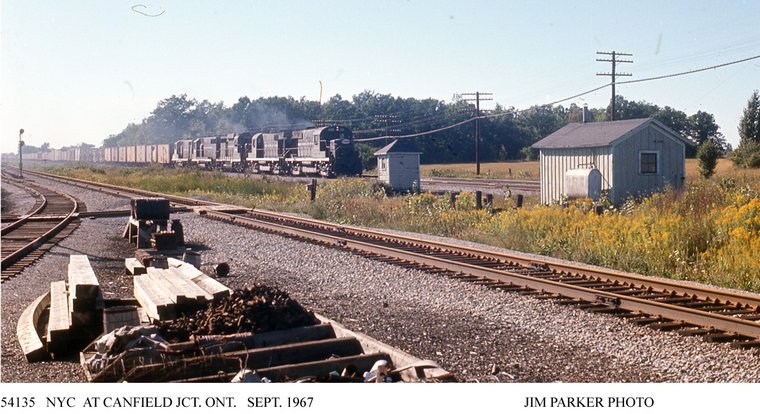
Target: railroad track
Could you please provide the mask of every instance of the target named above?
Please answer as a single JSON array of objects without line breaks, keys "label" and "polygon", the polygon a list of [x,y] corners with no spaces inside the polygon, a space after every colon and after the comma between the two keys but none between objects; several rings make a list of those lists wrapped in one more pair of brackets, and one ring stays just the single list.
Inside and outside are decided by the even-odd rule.
[{"label": "railroad track", "polygon": [[84,209],[84,205],[71,197],[44,186],[31,182],[14,178],[4,172],[4,180],[11,180],[31,193],[35,200],[35,204],[28,214],[13,218],[13,222],[2,228],[2,283],[20,273],[25,267],[33,263],[52,247],[72,232],[77,226],[70,225],[78,212]]},{"label": "railroad track", "polygon": [[[264,211],[255,210],[242,214],[232,214],[210,208],[201,212],[207,217],[247,227],[344,249],[363,256],[470,282],[492,288],[579,307],[590,312],[608,314],[627,319],[632,323],[664,331],[674,331],[685,336],[699,336],[711,342],[731,342],[735,348],[760,348],[760,296],[747,293],[737,293],[725,290],[565,263],[454,245],[290,216]],[[166,195],[173,203],[214,206],[216,203]],[[112,190],[117,191],[126,197],[127,189]],[[160,196],[154,193],[139,191],[143,195]]]},{"label": "railroad track", "polygon": [[518,180],[496,179],[474,179],[458,178],[436,177],[422,177],[420,182],[424,185],[453,185],[477,188],[482,189],[503,189],[508,188],[512,191],[517,191],[531,193],[538,193],[540,190],[540,184],[538,181]]}]

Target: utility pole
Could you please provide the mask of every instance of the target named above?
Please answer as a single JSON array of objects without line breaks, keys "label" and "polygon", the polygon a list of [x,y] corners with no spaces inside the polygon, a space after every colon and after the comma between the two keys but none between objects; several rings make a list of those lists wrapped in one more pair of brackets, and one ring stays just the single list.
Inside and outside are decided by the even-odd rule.
[{"label": "utility pole", "polygon": [[476,112],[475,135],[475,151],[476,171],[476,175],[480,175],[480,101],[483,100],[485,101],[492,100],[492,98],[482,98],[482,96],[489,96],[493,95],[492,93],[478,92],[473,93],[463,93],[462,96],[475,96],[475,98],[468,98],[463,100],[468,101],[476,101]]},{"label": "utility pole", "polygon": [[609,59],[596,59],[596,61],[603,62],[611,62],[612,68],[611,73],[597,73],[597,76],[611,76],[612,95],[611,102],[611,120],[614,121],[616,112],[615,101],[615,94],[616,76],[633,76],[629,73],[616,73],[616,63],[633,63],[633,60],[621,60],[616,58],[620,56],[634,56],[631,54],[612,51],[613,52],[595,52],[599,55],[608,55],[612,57]]},{"label": "utility pole", "polygon": [[20,178],[23,178],[23,172],[22,153],[22,148],[24,145],[22,138],[23,132],[24,134],[24,129],[20,129],[19,134],[18,154],[19,156],[19,164]]},{"label": "utility pole", "polygon": [[[401,123],[401,122],[396,115],[376,115],[375,120],[379,122],[384,123],[385,132],[385,136],[389,137],[393,134],[401,132],[399,128],[391,128],[391,125]],[[385,138],[385,145],[388,145],[390,142],[390,138]]]}]

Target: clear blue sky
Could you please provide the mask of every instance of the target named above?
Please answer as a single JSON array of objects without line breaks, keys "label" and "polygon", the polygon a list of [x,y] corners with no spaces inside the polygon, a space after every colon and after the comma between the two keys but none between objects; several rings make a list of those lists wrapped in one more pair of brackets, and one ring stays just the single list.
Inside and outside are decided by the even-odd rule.
[{"label": "clear blue sky", "polygon": [[[610,79],[595,74],[610,71],[609,64],[596,62],[596,51],[619,51],[633,53],[634,64],[622,64],[620,70],[633,73],[635,79],[697,69],[760,54],[760,1],[661,1],[252,1],[53,1],[3,0],[1,4],[0,115],[1,152],[15,152],[19,128],[25,128],[24,140],[37,147],[46,141],[57,147],[85,142],[99,145],[103,139],[148,116],[159,100],[177,93],[230,105],[242,96],[290,96],[318,100],[320,79],[324,84],[324,99],[339,93],[346,99],[366,89],[401,97],[434,98],[451,102],[454,93],[481,91],[494,93],[495,102],[520,109],[556,100],[602,85]],[[737,123],[752,91],[760,87],[760,59],[725,68],[667,80],[619,86],[617,91],[628,99],[672,106],[689,114],[701,110],[713,113],[730,143],[738,143]],[[610,92],[608,88],[565,103],[603,107],[609,102]],[[162,14],[155,18],[136,13]]]}]

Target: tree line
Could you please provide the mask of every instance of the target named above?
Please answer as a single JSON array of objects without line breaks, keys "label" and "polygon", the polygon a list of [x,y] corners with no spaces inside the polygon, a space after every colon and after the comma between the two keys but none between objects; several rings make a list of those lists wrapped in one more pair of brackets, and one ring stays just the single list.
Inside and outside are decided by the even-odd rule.
[{"label": "tree line", "polygon": [[[318,124],[340,124],[352,128],[356,139],[393,135],[411,135],[436,129],[472,119],[475,115],[475,104],[462,100],[449,102],[433,99],[403,98],[364,90],[348,99],[336,94],[323,103],[303,98],[283,97],[250,98],[243,96],[230,106],[205,100],[200,101],[183,94],[161,100],[153,111],[142,122],[129,124],[120,132],[105,139],[102,144],[107,147],[142,144],[171,143],[183,138],[193,138],[234,132],[278,130],[304,128]],[[486,114],[490,116],[481,122],[481,162],[525,159],[535,157],[529,146],[570,122],[582,122],[582,108],[577,105],[533,106],[523,110],[498,105]],[[731,150],[712,114],[702,111],[690,115],[669,106],[662,107],[643,101],[633,101],[617,95],[615,120],[653,117],[675,131],[693,139],[695,146],[687,150],[687,156],[694,156],[697,147],[707,141],[711,141],[722,155]],[[411,139],[422,153],[422,163],[472,162],[474,158],[474,121],[457,127]],[[363,159],[374,164],[372,153],[385,144],[386,139],[357,144]],[[611,106],[604,108],[589,108],[595,122],[609,121]]]}]

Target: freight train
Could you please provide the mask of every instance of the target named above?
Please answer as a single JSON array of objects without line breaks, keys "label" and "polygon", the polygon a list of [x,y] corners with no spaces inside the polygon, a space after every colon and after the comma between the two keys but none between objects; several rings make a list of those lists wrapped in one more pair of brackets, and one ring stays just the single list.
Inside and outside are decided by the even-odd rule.
[{"label": "freight train", "polygon": [[132,165],[160,164],[164,165],[233,171],[243,171],[287,175],[319,175],[327,177],[358,175],[363,171],[350,129],[342,126],[328,126],[298,130],[289,130],[274,132],[246,132],[179,140],[173,144],[155,144],[97,148],[79,148],[22,154],[25,160],[38,160],[72,162],[85,162]]}]

